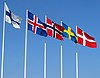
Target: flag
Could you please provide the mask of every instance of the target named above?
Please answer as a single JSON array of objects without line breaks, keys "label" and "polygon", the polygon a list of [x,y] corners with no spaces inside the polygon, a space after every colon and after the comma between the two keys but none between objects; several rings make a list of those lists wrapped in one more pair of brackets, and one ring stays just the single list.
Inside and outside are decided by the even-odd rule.
[{"label": "flag", "polygon": [[76,31],[78,39],[78,43],[84,46],[86,46],[92,48],[96,48],[97,46],[95,39],[95,38],[89,35],[85,32],[76,26]]},{"label": "flag", "polygon": [[46,37],[47,37],[46,29],[44,27],[42,23],[39,18],[35,15],[28,11],[28,30],[32,31],[35,35],[36,34]]},{"label": "flag", "polygon": [[12,24],[13,27],[19,29],[20,29],[20,26],[19,26],[21,22],[22,18],[20,18],[20,17],[15,15],[15,14],[11,12],[5,2],[5,9],[6,17],[5,15],[6,22],[7,22],[11,24]]},{"label": "flag", "polygon": [[48,36],[50,36],[59,40],[63,40],[62,33],[64,29],[61,25],[55,23],[48,18],[46,16],[46,20],[45,18],[46,22],[46,24],[44,25],[46,28]]},{"label": "flag", "polygon": [[64,27],[63,36],[75,42],[76,44],[77,42],[77,37],[74,31],[68,26],[62,22],[62,26]]}]

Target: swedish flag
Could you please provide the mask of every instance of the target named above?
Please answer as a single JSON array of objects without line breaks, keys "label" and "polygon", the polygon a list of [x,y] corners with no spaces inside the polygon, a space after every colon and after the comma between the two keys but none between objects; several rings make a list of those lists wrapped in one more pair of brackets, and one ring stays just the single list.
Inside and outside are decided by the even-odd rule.
[{"label": "swedish flag", "polygon": [[77,37],[73,30],[68,26],[62,22],[62,26],[64,27],[63,36],[75,42],[76,44],[77,42]]}]

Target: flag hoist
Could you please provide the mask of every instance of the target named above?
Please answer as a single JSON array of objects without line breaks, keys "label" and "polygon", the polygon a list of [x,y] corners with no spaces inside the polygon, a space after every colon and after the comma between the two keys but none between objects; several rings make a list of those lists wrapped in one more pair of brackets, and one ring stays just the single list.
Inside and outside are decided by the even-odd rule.
[{"label": "flag hoist", "polygon": [[[62,60],[62,40],[61,42],[61,57],[60,55],[61,61],[61,72],[60,70],[61,74],[61,78],[63,78],[63,71]],[[61,27],[62,25],[62,20],[61,22]]]},{"label": "flag hoist", "polygon": [[27,58],[26,60],[27,56],[27,38],[28,34],[27,36],[28,26],[28,22],[27,24],[28,16],[28,9],[26,9],[26,25],[25,38],[25,48],[24,61],[24,78],[28,77],[27,76],[27,66],[26,68],[27,62]]},{"label": "flag hoist", "polygon": [[44,44],[44,78],[46,78],[46,41]]},{"label": "flag hoist", "polygon": [[76,42],[76,78],[78,78],[78,44]]},{"label": "flag hoist", "polygon": [[5,42],[4,44],[5,38],[5,13],[6,15],[5,11],[5,7],[6,3],[4,1],[4,13],[3,24],[3,28],[2,41],[2,55],[1,68],[1,78],[3,78],[4,74],[4,46]]},{"label": "flag hoist", "polygon": [[79,60],[78,55],[78,45],[77,44],[82,44],[80,45],[86,46],[90,48],[96,48],[97,46],[97,42],[96,44],[95,38],[89,35],[78,27],[77,25],[76,28],[76,32],[77,38],[76,49],[76,78],[78,78],[78,58]]},{"label": "flag hoist", "polygon": [[[76,78],[78,78],[78,58],[77,45],[77,37],[75,33],[70,26],[68,26],[61,21],[61,26],[65,27],[64,28],[62,35],[63,33],[63,37],[68,38],[68,39],[73,41],[76,45]],[[62,74],[62,62],[61,64],[61,78],[63,77]],[[62,47],[61,45],[61,49],[62,51]],[[62,61],[62,59],[60,60]]]},{"label": "flag hoist", "polygon": [[[78,43],[76,43],[76,78],[78,78]],[[76,33],[77,33],[77,29],[76,28]],[[77,34],[76,34],[76,35],[77,35]]]},{"label": "flag hoist", "polygon": [[61,78],[63,78],[63,68],[62,63],[63,65],[62,60],[62,40],[61,43],[61,58],[60,56],[61,60]]},{"label": "flag hoist", "polygon": [[3,78],[4,74],[4,51],[5,37],[5,32],[6,28],[5,23],[6,22],[12,25],[14,28],[19,29],[20,29],[20,25],[22,18],[14,14],[8,7],[5,1],[4,3],[4,15],[3,24],[3,28],[2,41],[2,56],[1,69],[1,78]]},{"label": "flag hoist", "polygon": [[[46,40],[45,38],[44,47],[44,78],[46,78]],[[45,22],[46,24],[46,20],[47,16],[45,16]]]},{"label": "flag hoist", "polygon": [[[34,33],[35,34],[41,35],[42,36],[47,37],[47,34],[45,28],[43,24],[43,21],[42,23],[38,17],[27,10],[26,11],[26,26],[25,39],[25,54],[24,58],[25,56],[24,63],[24,78],[28,77],[27,76],[27,65],[26,67],[27,63],[27,32],[28,30]],[[44,78],[46,78],[46,41],[44,44]]]}]

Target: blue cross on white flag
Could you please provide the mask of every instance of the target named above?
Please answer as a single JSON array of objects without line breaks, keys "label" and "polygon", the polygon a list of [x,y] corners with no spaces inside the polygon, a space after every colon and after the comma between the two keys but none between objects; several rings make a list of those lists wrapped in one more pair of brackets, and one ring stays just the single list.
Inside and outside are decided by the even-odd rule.
[{"label": "blue cross on white flag", "polygon": [[14,28],[20,29],[20,26],[19,26],[21,22],[22,18],[21,18],[18,16],[17,16],[11,12],[5,2],[5,9],[6,13],[5,11],[6,14],[5,19],[6,17],[6,22],[7,22],[13,25]]}]

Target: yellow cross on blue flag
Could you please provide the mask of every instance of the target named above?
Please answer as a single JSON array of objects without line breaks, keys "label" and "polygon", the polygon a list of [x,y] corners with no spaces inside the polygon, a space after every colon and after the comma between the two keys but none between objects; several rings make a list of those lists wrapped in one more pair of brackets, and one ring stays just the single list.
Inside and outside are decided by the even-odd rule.
[{"label": "yellow cross on blue flag", "polygon": [[77,42],[77,37],[73,30],[68,26],[62,22],[62,26],[64,27],[63,36],[75,42],[76,44]]}]

